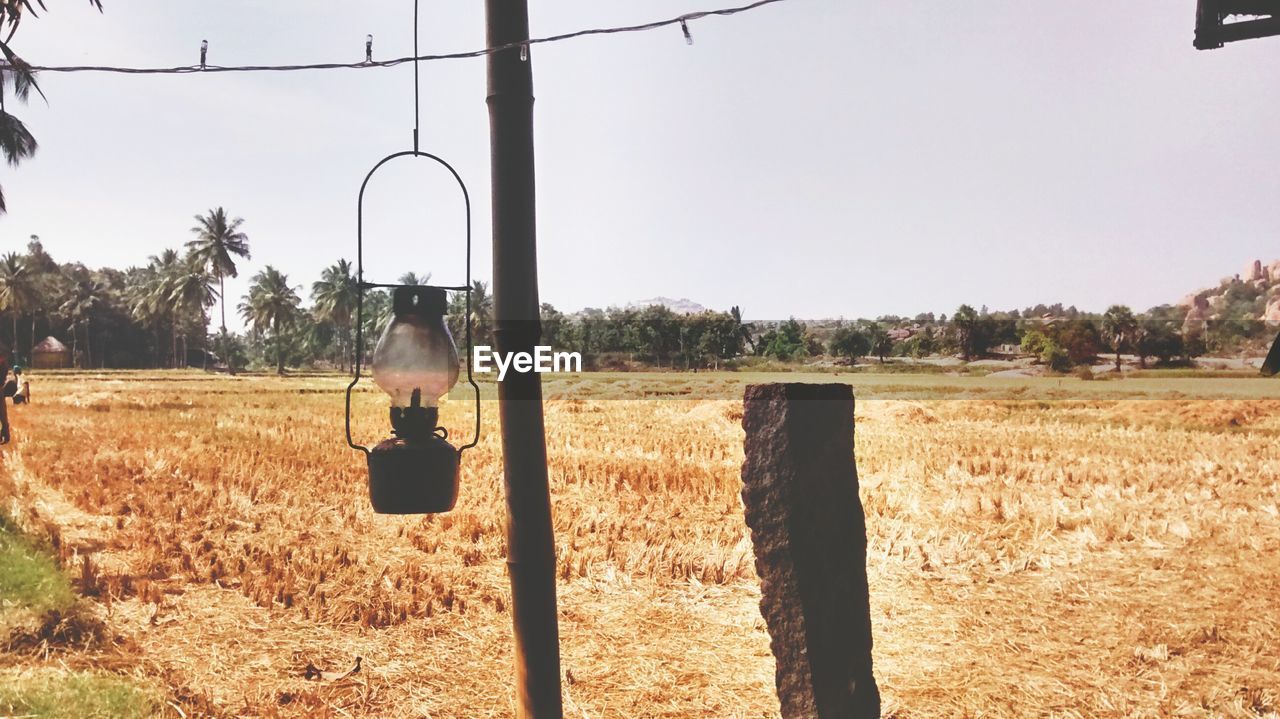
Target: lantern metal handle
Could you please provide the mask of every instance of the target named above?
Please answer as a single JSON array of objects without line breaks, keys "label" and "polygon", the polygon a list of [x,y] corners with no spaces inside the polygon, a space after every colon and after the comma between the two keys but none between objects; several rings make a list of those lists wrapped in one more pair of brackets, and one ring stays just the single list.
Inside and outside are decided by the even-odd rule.
[{"label": "lantern metal handle", "polygon": [[358,200],[357,241],[357,281],[358,285],[355,360],[355,376],[346,389],[345,412],[345,427],[347,443],[353,449],[369,454],[370,448],[354,443],[351,432],[351,404],[352,392],[362,377],[363,337],[363,300],[365,291],[369,289],[412,287],[416,285],[366,283],[363,277],[363,203],[366,189],[370,180],[377,171],[390,161],[403,157],[420,157],[432,160],[448,170],[460,187],[464,199],[466,223],[466,283],[462,286],[447,286],[427,285],[421,287],[465,293],[466,301],[465,334],[467,357],[466,366],[468,382],[474,390],[475,404],[475,422],[473,439],[468,443],[458,448],[458,453],[478,445],[481,423],[480,412],[481,408],[480,389],[474,379],[470,359],[472,348],[472,331],[471,308],[472,290],[471,265],[471,208],[468,189],[458,173],[448,162],[437,156],[416,149],[394,153],[383,158],[369,171],[361,185]]}]

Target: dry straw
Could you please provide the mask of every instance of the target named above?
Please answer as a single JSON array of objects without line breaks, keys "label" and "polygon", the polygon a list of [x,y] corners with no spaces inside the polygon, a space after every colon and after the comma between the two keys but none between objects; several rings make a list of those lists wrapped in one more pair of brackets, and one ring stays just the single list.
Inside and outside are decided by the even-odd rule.
[{"label": "dry straw", "polygon": [[[64,661],[150,676],[167,686],[173,716],[496,717],[512,714],[510,629],[498,447],[492,426],[463,465],[463,493],[456,511],[442,517],[402,519],[374,515],[368,506],[360,457],[341,443],[340,379],[125,374],[47,378],[40,405],[16,410],[17,443],[5,452],[0,484],[30,527],[52,534],[110,640],[88,649],[53,646],[42,653],[10,651],[4,661],[23,668]],[[1280,404],[1256,401],[1171,401],[1095,398],[1083,401],[906,399],[859,401],[857,447],[868,519],[876,668],[890,717],[1276,716],[1280,692]],[[777,715],[768,645],[738,492],[741,451],[740,406],[728,400],[664,398],[555,400],[546,407],[559,568],[567,714],[576,717],[767,717]],[[372,392],[358,396],[359,433],[372,439],[380,432],[380,398]],[[456,402],[443,410],[447,426],[465,428],[468,408]],[[665,385],[680,397],[698,396],[698,384],[680,376]],[[921,388],[905,383],[901,395],[914,398]],[[618,383],[619,397],[637,388]]]}]

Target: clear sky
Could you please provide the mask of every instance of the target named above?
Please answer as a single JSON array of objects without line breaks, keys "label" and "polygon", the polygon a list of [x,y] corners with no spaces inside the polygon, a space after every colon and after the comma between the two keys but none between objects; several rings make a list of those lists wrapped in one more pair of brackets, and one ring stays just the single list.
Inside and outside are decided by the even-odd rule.
[{"label": "clear sky", "polygon": [[[534,47],[541,297],[567,311],[667,294],[722,309],[737,303],[749,318],[864,316],[952,311],[959,302],[1004,308],[1059,301],[1094,310],[1119,301],[1143,310],[1240,270],[1248,258],[1280,258],[1280,166],[1273,126],[1280,111],[1280,39],[1255,40],[1204,53],[1192,49],[1194,0],[1038,0],[916,1],[792,0],[738,16],[692,22],[695,45],[687,48],[677,28]],[[0,168],[11,212],[0,220],[0,251],[19,249],[36,233],[56,259],[124,267],[189,239],[193,215],[217,204],[245,218],[254,256],[227,292],[238,301],[248,275],[270,262],[307,289],[325,264],[354,255],[356,192],[365,172],[382,155],[411,146],[412,68],[279,74],[179,76],[43,75],[48,101],[15,108],[42,143],[38,156],[16,169]],[[310,0],[106,0],[101,16],[81,0],[54,0],[47,15],[25,23],[12,44],[30,63],[172,65],[194,62],[206,37],[214,64],[359,61],[369,32],[378,58],[411,54],[411,0],[341,3]],[[370,190],[368,279],[388,281],[409,268],[450,284],[461,281],[461,205],[440,176],[410,163],[380,176]],[[490,276],[485,62],[479,58],[422,64],[423,147],[452,161],[469,184],[474,202],[477,278]],[[534,36],[658,19],[738,0],[530,0]],[[422,52],[470,51],[484,43],[482,3],[423,1]]]}]

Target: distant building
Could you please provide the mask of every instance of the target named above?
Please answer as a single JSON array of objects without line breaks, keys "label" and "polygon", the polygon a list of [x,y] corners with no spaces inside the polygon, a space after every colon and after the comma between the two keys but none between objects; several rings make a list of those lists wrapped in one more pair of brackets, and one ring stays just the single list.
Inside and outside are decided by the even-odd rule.
[{"label": "distant building", "polygon": [[185,358],[186,362],[185,366],[190,368],[213,369],[224,369],[226,365],[217,355],[204,349],[195,348],[191,348],[186,351]]},{"label": "distant building", "polygon": [[32,348],[31,355],[31,367],[38,369],[53,369],[68,368],[72,366],[72,354],[70,349],[56,338],[51,336],[45,338]]}]

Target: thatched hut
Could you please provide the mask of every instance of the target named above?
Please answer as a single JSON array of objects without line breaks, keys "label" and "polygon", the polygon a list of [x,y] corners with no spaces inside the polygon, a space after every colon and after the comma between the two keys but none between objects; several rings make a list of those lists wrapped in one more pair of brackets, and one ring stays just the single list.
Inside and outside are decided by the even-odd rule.
[{"label": "thatched hut", "polygon": [[45,338],[33,347],[31,353],[31,364],[34,369],[52,369],[67,368],[72,366],[72,352],[68,347],[54,337],[50,336]]}]

